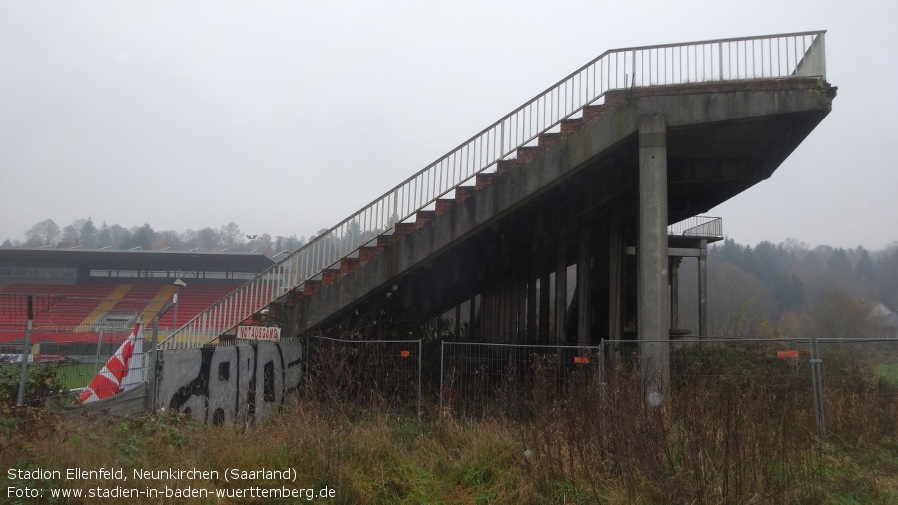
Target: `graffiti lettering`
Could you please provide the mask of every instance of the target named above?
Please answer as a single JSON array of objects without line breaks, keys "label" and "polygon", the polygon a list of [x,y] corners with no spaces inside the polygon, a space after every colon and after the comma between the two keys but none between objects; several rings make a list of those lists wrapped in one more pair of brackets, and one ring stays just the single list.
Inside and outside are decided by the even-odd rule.
[{"label": "graffiti lettering", "polygon": [[166,352],[159,392],[160,406],[189,414],[199,422],[217,424],[256,421],[281,410],[287,398],[299,385],[302,373],[302,347],[300,343],[281,343],[261,342],[257,344],[171,351]]}]

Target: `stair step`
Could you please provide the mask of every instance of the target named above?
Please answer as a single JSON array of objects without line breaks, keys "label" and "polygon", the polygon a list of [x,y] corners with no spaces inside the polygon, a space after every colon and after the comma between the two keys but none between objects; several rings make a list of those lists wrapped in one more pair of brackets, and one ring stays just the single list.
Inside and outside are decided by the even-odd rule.
[{"label": "stair step", "polygon": [[309,296],[313,295],[318,292],[322,285],[322,280],[306,280],[304,284],[304,291],[303,289],[304,296]]},{"label": "stair step", "polygon": [[[288,308],[291,308],[297,305],[306,295],[305,291],[293,290],[288,297],[284,305]],[[275,310],[278,304],[270,304],[269,307],[269,317],[275,317],[271,312]]]},{"label": "stair step", "polygon": [[344,275],[352,271],[358,266],[360,262],[360,258],[342,258],[340,265],[340,273]]},{"label": "stair step", "polygon": [[457,200],[451,199],[437,199],[435,206],[435,214],[440,215],[453,209]]},{"label": "stair step", "polygon": [[416,213],[415,229],[422,226],[431,223],[436,216],[436,211],[426,210],[421,210]]},{"label": "stair step", "polygon": [[393,240],[391,235],[379,235],[377,238],[377,242],[376,249],[378,252],[382,251],[387,248],[391,245]]},{"label": "stair step", "polygon": [[475,186],[458,186],[455,190],[456,198],[456,202],[462,202],[471,196],[475,190]]},{"label": "stair step", "polygon": [[603,105],[593,105],[591,106],[587,106],[583,108],[583,122],[589,122],[593,120],[602,114],[603,110]]},{"label": "stair step", "polygon": [[378,246],[364,246],[359,249],[359,262],[363,263],[369,260],[375,256],[379,251]]},{"label": "stair step", "polygon": [[492,173],[481,173],[476,176],[475,190],[479,190],[491,185],[494,180],[498,178],[502,174]]},{"label": "stair step", "polygon": [[504,174],[512,172],[519,164],[517,160],[499,160],[497,163],[497,174]]},{"label": "stair step", "polygon": [[339,278],[341,271],[340,269],[333,269],[329,268],[322,271],[322,285],[326,286],[331,284]]},{"label": "stair step", "polygon": [[398,237],[402,237],[406,236],[412,232],[415,227],[415,223],[396,223],[394,230],[394,236]]},{"label": "stair step", "polygon": [[556,133],[544,133],[539,135],[538,139],[538,143],[540,147],[547,147],[552,146],[558,143],[562,134]]},{"label": "stair step", "polygon": [[530,160],[534,156],[541,150],[541,146],[525,146],[517,149],[517,160],[519,164],[525,163]]},{"label": "stair step", "polygon": [[576,119],[565,119],[560,122],[561,132],[562,135],[579,131],[579,130],[583,123],[582,119],[578,118]]}]

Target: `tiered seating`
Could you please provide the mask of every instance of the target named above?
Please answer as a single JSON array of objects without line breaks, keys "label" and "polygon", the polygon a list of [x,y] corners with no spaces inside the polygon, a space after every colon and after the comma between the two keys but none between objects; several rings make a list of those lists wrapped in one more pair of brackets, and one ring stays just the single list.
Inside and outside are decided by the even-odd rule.
[{"label": "tiered seating", "polygon": [[132,286],[129,284],[121,284],[115,286],[107,296],[106,300],[102,301],[82,322],[80,327],[85,328],[91,328],[96,321],[105,313],[111,310],[118,301],[122,299]]},{"label": "tiered seating", "polygon": [[[28,284],[15,284],[5,287],[3,293],[28,293],[37,295],[35,299],[33,326],[34,330],[71,331],[77,331],[81,323],[113,289],[115,285],[101,284],[62,285]],[[12,321],[19,327],[25,327],[25,311],[24,306],[20,313],[12,316],[23,318],[18,321]]]},{"label": "tiered seating", "polygon": [[237,288],[240,284],[216,285],[199,285],[189,284],[188,286],[179,288],[178,295],[177,323],[174,319],[175,311],[173,307],[159,321],[159,328],[171,328],[182,325],[206,309]]},{"label": "tiered seating", "polygon": [[112,306],[111,311],[125,313],[135,313],[140,314],[144,313],[146,308],[157,295],[164,285],[147,283],[145,284],[135,284],[123,295],[125,296]]},{"label": "tiered seating", "polygon": [[4,295],[4,289],[0,289],[0,301],[4,304],[0,308],[0,330],[7,329],[19,329],[25,326],[27,319],[26,297],[22,296],[12,295],[14,291],[10,290]]},{"label": "tiered seating", "polygon": [[[96,334],[92,325],[103,315],[110,312],[133,313],[143,316],[144,323],[149,326],[153,318],[167,301],[171,301],[177,287],[167,283],[152,283],[122,284],[99,282],[75,285],[16,284],[0,289],[0,293],[35,294],[32,342],[55,342],[96,341]],[[180,288],[177,325],[185,323],[235,289],[240,284],[208,285],[194,285]],[[10,303],[4,305],[0,313],[0,330],[16,330],[0,332],[0,342],[22,341],[27,320],[25,297],[8,297]],[[160,321],[159,328],[173,328],[176,323],[174,319],[175,310],[171,309]],[[104,334],[104,341],[119,337],[124,338],[128,333],[108,333]]]}]

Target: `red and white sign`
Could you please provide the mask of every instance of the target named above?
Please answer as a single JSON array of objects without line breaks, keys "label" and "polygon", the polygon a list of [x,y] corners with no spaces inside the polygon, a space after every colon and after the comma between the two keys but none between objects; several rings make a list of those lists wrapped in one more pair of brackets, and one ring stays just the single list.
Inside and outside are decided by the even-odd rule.
[{"label": "red and white sign", "polygon": [[263,341],[280,341],[280,327],[244,326],[237,326],[237,338],[239,339]]}]

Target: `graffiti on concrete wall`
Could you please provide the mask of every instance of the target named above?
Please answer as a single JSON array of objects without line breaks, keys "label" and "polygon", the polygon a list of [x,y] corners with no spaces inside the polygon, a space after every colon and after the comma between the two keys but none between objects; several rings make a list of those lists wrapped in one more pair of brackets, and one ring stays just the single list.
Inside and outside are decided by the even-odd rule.
[{"label": "graffiti on concrete wall", "polygon": [[196,421],[215,424],[256,421],[280,410],[289,396],[296,391],[301,379],[302,367],[302,346],[299,342],[262,343],[257,344],[169,351],[165,353],[158,398],[160,407],[190,414]]}]

